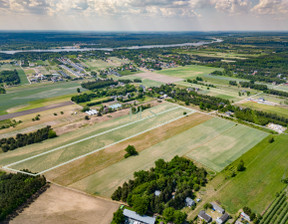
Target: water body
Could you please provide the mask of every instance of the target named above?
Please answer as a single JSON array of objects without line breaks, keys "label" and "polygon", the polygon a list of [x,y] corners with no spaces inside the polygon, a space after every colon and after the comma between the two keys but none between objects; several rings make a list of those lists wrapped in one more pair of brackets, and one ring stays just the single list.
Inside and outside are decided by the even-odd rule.
[{"label": "water body", "polygon": [[193,46],[199,46],[206,45],[214,43],[219,43],[224,41],[220,39],[216,39],[212,41],[203,41],[195,43],[188,43],[176,44],[156,45],[132,46],[130,47],[106,48],[84,48],[80,49],[76,48],[72,48],[54,49],[43,49],[36,50],[38,49],[30,50],[16,50],[4,51],[0,51],[0,53],[9,54],[23,53],[26,52],[26,53],[33,52],[41,53],[54,52],[76,52],[95,51],[109,51],[126,49],[129,50],[145,49],[160,48],[178,47]]}]

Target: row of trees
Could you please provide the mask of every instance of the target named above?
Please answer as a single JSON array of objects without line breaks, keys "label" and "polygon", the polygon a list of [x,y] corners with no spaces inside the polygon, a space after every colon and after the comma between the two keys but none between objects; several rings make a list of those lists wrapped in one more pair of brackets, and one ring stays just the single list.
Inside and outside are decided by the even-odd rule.
[{"label": "row of trees", "polygon": [[112,80],[114,79],[110,79],[102,80],[99,79],[94,81],[83,83],[82,82],[81,86],[86,89],[93,90],[98,89],[109,86],[113,85],[117,85],[118,83],[119,82]]},{"label": "row of trees", "polygon": [[161,93],[165,93],[169,96],[176,100],[183,101],[187,105],[192,104],[197,105],[201,108],[199,109],[208,110],[217,110],[222,108],[225,106],[230,104],[229,100],[222,99],[222,98],[199,94],[197,92],[193,91],[189,91],[185,89],[177,88],[173,85],[161,85],[163,86],[153,88],[153,91],[160,94]]},{"label": "row of trees", "polygon": [[0,139],[0,147],[2,148],[3,152],[7,152],[7,151],[11,150],[31,144],[40,142],[47,139],[57,137],[56,132],[50,127],[52,126],[47,126],[47,127],[40,129],[35,132],[34,132],[27,134],[17,134],[16,137],[4,138]]},{"label": "row of trees", "polygon": [[5,70],[0,72],[0,83],[6,83],[8,85],[16,85],[21,83],[20,78],[16,69],[12,71],[8,70]]},{"label": "row of trees", "polygon": [[112,88],[107,88],[95,91],[94,93],[90,93],[88,94],[86,93],[74,96],[70,99],[74,102],[79,103],[88,102],[95,98],[100,98],[110,96],[124,96],[128,93],[135,92],[137,91],[136,86],[127,84],[128,85],[123,86],[119,86]]},{"label": "row of trees", "polygon": [[18,173],[19,174],[10,174],[0,173],[0,221],[3,220],[16,209],[25,202],[35,193],[42,187],[46,184],[46,180],[44,176],[40,176],[34,177]]},{"label": "row of trees", "polygon": [[[155,168],[152,168],[148,171],[139,171],[134,173],[134,180],[130,180],[126,182],[113,193],[112,199],[115,200],[127,202],[138,214],[142,215],[147,213],[151,214],[155,213],[164,214],[165,209],[170,207],[176,210],[182,209],[185,205],[185,198],[188,197],[194,198],[194,192],[199,190],[200,186],[204,186],[207,182],[207,173],[205,169],[196,167],[193,162],[184,158],[176,156],[170,162],[166,162],[162,159],[157,160],[155,163]],[[160,194],[155,194],[155,191],[160,191]]]}]

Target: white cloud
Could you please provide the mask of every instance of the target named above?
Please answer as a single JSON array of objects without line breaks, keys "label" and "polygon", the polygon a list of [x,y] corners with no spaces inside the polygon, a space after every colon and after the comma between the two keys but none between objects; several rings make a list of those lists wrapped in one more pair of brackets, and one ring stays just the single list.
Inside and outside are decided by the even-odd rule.
[{"label": "white cloud", "polygon": [[252,12],[256,13],[260,15],[278,15],[276,16],[282,15],[286,15],[287,17],[288,11],[288,0],[260,0],[258,4],[252,9]]}]

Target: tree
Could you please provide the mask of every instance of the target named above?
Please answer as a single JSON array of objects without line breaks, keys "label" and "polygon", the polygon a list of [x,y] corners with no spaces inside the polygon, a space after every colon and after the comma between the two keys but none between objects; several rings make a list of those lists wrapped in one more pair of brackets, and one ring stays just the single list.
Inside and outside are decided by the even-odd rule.
[{"label": "tree", "polygon": [[140,215],[145,215],[147,213],[148,209],[149,202],[146,197],[142,197],[138,195],[135,195],[133,199],[132,198],[133,202],[133,207],[136,213],[138,213]]},{"label": "tree", "polygon": [[269,138],[268,142],[271,143],[273,143],[275,141],[273,137],[272,137],[270,138]]},{"label": "tree", "polygon": [[123,211],[120,209],[118,209],[113,215],[113,219],[111,223],[112,224],[121,224],[125,222],[125,216],[123,215]]},{"label": "tree", "polygon": [[213,207],[210,203],[206,203],[204,206],[204,208],[205,210],[210,209],[214,208]]},{"label": "tree", "polygon": [[77,88],[77,93],[81,93],[81,92],[80,88]]},{"label": "tree", "polygon": [[237,171],[244,171],[246,169],[244,165],[244,161],[242,160],[241,159],[237,167]]},{"label": "tree", "polygon": [[138,155],[138,153],[135,148],[134,146],[128,145],[126,149],[125,150],[127,153],[123,156],[126,158],[130,157],[131,156]]},{"label": "tree", "polygon": [[167,207],[169,208],[164,209],[163,214],[163,218],[164,216],[165,221],[169,222],[174,220],[174,215],[175,209],[171,207]]},{"label": "tree", "polygon": [[53,138],[57,137],[57,135],[55,131],[51,129],[50,129],[48,133],[48,138]]},{"label": "tree", "polygon": [[85,117],[85,120],[90,120],[89,116],[87,114]]}]

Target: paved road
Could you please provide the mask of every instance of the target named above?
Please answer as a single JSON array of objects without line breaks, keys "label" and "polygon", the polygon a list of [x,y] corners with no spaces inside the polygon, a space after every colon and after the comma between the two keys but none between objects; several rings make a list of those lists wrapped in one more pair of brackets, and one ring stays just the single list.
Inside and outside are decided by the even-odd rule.
[{"label": "paved road", "polygon": [[64,102],[47,106],[42,107],[28,110],[14,113],[7,114],[5,115],[1,115],[0,117],[0,121],[3,120],[9,119],[21,116],[30,114],[44,111],[52,109],[57,108],[74,104],[72,101],[68,101]]}]

